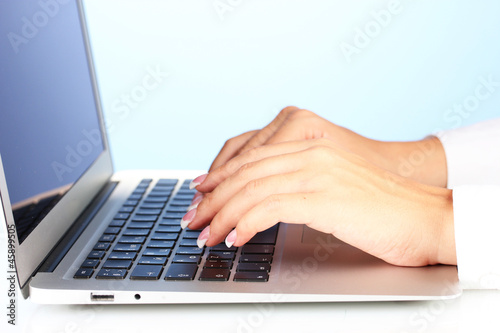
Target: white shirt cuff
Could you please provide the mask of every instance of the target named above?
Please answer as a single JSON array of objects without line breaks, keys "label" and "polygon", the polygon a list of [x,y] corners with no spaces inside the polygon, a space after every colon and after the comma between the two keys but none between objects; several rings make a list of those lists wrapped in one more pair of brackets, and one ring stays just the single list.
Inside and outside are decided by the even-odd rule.
[{"label": "white shirt cuff", "polygon": [[500,185],[500,118],[476,124],[472,126],[451,130],[439,132],[435,134],[440,140],[443,145],[446,155],[448,175],[448,188],[453,188],[460,185]]},{"label": "white shirt cuff", "polygon": [[458,186],[453,191],[454,223],[459,280],[464,289],[500,289],[500,209],[500,186]]}]

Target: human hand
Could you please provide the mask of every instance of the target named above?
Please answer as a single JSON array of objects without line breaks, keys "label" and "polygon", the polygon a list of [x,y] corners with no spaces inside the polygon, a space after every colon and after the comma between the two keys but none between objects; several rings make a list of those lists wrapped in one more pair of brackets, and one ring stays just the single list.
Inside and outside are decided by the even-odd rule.
[{"label": "human hand", "polygon": [[273,121],[263,129],[247,132],[228,140],[224,145],[212,164],[209,171],[213,171],[233,158],[253,148],[289,141],[310,140],[324,138],[329,140],[337,147],[361,156],[369,162],[394,173],[430,185],[445,187],[447,183],[447,177],[446,160],[441,142],[436,138],[428,138],[423,140],[410,142],[385,142],[367,138],[345,128],[332,123],[310,111],[291,106],[283,109]]},{"label": "human hand", "polygon": [[357,155],[339,148],[337,144],[328,139],[316,139],[269,144],[245,151],[210,172],[197,188],[204,195],[199,205],[187,214],[183,222],[193,229],[206,227],[199,237],[200,245],[214,246],[225,239],[228,245],[242,246],[258,232],[265,230],[279,222],[303,224],[322,232],[330,233],[343,241],[392,264],[408,266],[419,266],[431,264],[456,264],[454,237],[451,190],[425,185],[397,175],[374,165]]}]

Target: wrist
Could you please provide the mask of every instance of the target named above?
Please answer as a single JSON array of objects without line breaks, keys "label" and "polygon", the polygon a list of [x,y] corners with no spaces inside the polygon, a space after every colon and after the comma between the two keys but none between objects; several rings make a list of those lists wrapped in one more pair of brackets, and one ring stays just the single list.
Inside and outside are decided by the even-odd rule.
[{"label": "wrist", "polygon": [[376,146],[378,165],[390,171],[406,178],[409,178],[421,183],[439,187],[446,187],[447,183],[447,171],[446,158],[443,146],[438,138],[434,137],[430,137],[419,141],[403,142],[384,142],[380,141],[376,142]]}]

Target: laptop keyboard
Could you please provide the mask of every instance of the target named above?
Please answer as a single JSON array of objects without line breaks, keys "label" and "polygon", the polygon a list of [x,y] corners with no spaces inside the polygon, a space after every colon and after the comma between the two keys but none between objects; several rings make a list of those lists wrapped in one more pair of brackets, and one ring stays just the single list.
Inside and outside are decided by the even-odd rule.
[{"label": "laptop keyboard", "polygon": [[196,191],[189,189],[190,180],[184,181],[176,195],[171,197],[179,180],[173,179],[160,179],[153,185],[152,179],[143,179],[122,206],[77,271],[74,276],[75,279],[111,279],[182,281],[226,281],[249,282],[268,282],[271,268],[278,229],[278,225],[258,234],[246,244],[240,248],[233,247],[229,248],[223,243],[213,247],[198,249],[197,240],[201,230],[181,230],[180,221],[186,212]]}]

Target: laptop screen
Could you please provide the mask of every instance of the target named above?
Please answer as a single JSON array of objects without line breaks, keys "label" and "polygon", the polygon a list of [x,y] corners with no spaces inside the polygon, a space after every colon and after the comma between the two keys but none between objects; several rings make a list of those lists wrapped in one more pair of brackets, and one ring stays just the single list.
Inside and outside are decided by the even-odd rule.
[{"label": "laptop screen", "polygon": [[5,0],[0,2],[0,109],[0,154],[19,239],[21,244],[49,211],[94,162],[104,150],[96,105],[85,47],[85,39],[83,35],[76,1],[36,0]]}]

